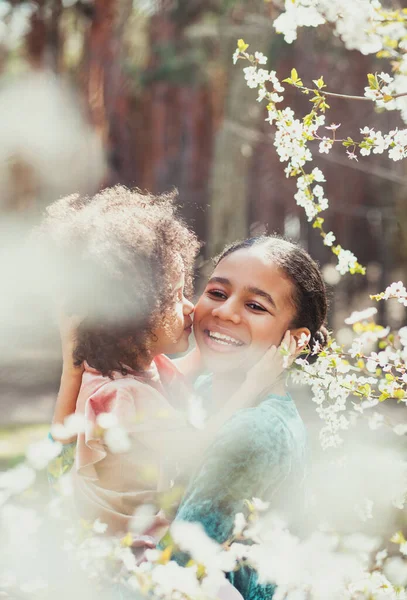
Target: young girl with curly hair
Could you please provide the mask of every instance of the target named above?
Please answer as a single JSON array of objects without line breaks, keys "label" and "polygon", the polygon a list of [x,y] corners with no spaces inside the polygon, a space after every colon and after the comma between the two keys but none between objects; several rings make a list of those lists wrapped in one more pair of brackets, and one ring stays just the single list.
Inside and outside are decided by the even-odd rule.
[{"label": "young girl with curly hair", "polygon": [[[56,260],[56,277],[65,312],[82,316],[71,347],[64,344],[65,360],[60,392],[55,411],[54,424],[61,423],[66,415],[75,412],[85,417],[85,430],[78,435],[77,445],[65,443],[63,454],[50,467],[55,476],[69,469],[69,453],[75,452],[75,467],[72,472],[76,502],[82,516],[91,520],[98,518],[108,525],[108,533],[125,532],[137,508],[144,504],[160,505],[160,493],[169,490],[180,460],[193,460],[209,443],[221,425],[238,409],[250,406],[256,396],[276,378],[266,361],[252,369],[242,385],[209,420],[203,431],[192,428],[185,415],[190,393],[182,375],[165,355],[186,351],[191,330],[193,306],[183,293],[191,289],[193,263],[198,247],[196,238],[176,215],[173,194],[158,197],[118,187],[103,191],[90,199],[73,196],[58,201],[49,208],[41,229]],[[120,430],[114,427],[104,432],[106,421],[117,423],[130,437],[114,440]],[[274,358],[273,348],[266,358]]]}]

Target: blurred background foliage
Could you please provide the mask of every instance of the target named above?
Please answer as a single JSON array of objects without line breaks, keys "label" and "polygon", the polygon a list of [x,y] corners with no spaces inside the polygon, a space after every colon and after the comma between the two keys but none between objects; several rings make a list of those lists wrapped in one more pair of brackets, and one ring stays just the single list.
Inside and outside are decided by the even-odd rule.
[{"label": "blurred background foliage", "polygon": [[[335,232],[339,243],[353,251],[367,268],[367,275],[339,278],[332,263],[332,256],[293,199],[295,182],[286,178],[273,146],[273,131],[265,121],[266,107],[256,102],[256,92],[247,87],[240,64],[231,64],[237,38],[244,38],[251,48],[269,56],[268,69],[275,69],[282,80],[294,65],[305,83],[323,75],[330,91],[362,95],[367,73],[388,68],[374,57],[346,51],[329,27],[301,30],[297,42],[290,46],[273,29],[272,22],[279,12],[278,2],[258,0],[10,0],[0,5],[0,46],[0,207],[3,225],[12,217],[27,223],[36,222],[45,206],[61,195],[78,191],[85,194],[118,183],[158,192],[178,187],[181,210],[204,244],[198,271],[197,292],[206,261],[229,242],[262,231],[277,232],[301,243],[321,263],[331,296],[330,324],[341,341],[343,319],[354,309],[368,305],[368,294],[382,291],[389,282],[403,278],[407,251],[404,233],[407,229],[406,166],[375,155],[358,162],[348,160],[341,147],[315,160],[327,177],[326,191],[331,205],[325,216],[327,229]],[[326,123],[341,123],[341,136],[356,135],[365,124],[387,130],[402,124],[396,114],[375,112],[371,104],[332,99]],[[35,364],[35,376],[19,382],[27,387],[38,380],[38,350],[24,340],[24,364]],[[60,365],[56,344],[41,348],[54,382]],[[379,303],[379,321],[400,327],[404,319],[404,308],[385,315],[386,303]],[[309,99],[292,89],[286,91],[289,104],[304,115]]]}]

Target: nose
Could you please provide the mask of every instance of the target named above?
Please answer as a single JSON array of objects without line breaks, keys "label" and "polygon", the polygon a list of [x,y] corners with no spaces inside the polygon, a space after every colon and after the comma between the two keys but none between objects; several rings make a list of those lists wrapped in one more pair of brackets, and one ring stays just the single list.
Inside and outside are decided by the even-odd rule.
[{"label": "nose", "polygon": [[184,297],[183,302],[183,314],[186,315],[191,315],[194,311],[195,308],[193,303],[191,301]]},{"label": "nose", "polygon": [[230,321],[238,325],[241,321],[241,317],[235,303],[232,298],[230,298],[223,302],[216,307],[212,311],[212,316],[217,317],[222,320],[226,321]]}]

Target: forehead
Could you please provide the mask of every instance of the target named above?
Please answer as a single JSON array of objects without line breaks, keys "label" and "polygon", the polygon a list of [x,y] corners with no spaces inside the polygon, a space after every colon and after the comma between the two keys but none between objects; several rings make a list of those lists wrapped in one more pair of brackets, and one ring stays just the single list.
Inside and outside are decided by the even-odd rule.
[{"label": "forehead", "polygon": [[261,247],[242,249],[233,252],[222,260],[215,269],[212,276],[217,277],[222,277],[228,279],[235,288],[243,290],[246,288],[258,288],[266,292],[271,295],[278,306],[287,302],[292,305],[293,290],[293,285],[289,278],[283,272],[273,261]]}]

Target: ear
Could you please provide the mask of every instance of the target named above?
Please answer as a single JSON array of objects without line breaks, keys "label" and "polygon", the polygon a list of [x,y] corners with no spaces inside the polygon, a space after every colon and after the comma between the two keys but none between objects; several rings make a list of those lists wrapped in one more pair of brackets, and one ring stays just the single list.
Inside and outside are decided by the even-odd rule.
[{"label": "ear", "polygon": [[295,338],[296,342],[296,349],[295,354],[298,355],[309,342],[311,337],[311,333],[309,329],[305,327],[301,328],[290,330],[291,336]]}]

